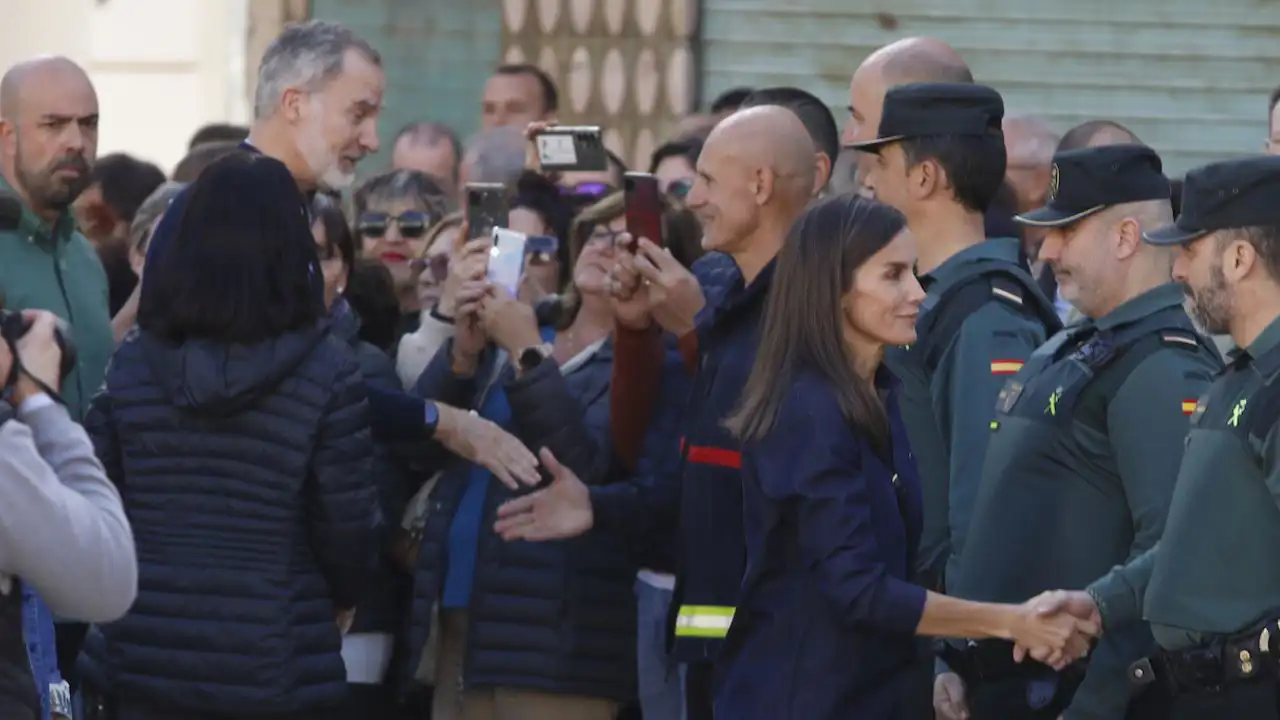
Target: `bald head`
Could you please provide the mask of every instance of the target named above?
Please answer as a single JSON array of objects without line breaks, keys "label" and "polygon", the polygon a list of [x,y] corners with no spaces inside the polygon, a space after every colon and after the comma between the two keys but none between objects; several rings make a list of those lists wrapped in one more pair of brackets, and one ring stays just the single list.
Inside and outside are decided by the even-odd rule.
[{"label": "bald head", "polygon": [[98,100],[92,84],[84,70],[66,57],[39,57],[13,66],[0,79],[0,135],[3,139],[3,172],[32,208],[46,219],[57,217],[87,186],[97,148],[98,120]]},{"label": "bald head", "polygon": [[1142,144],[1141,140],[1133,132],[1123,125],[1117,122],[1109,120],[1094,120],[1085,122],[1070,129],[1063,135],[1057,147],[1057,152],[1093,147],[1121,144]]},{"label": "bald head", "polygon": [[9,69],[0,80],[0,119],[15,119],[20,111],[20,100],[30,94],[33,88],[46,88],[52,85],[64,91],[73,89],[77,86],[93,91],[92,85],[86,72],[75,62],[63,56],[43,56],[16,64]]},{"label": "bald head", "polygon": [[912,37],[897,41],[881,48],[871,55],[864,64],[879,68],[888,86],[922,82],[961,83],[974,83],[974,78],[966,63],[952,47],[938,38],[926,37]]},{"label": "bald head", "polygon": [[757,170],[770,170],[774,176],[774,194],[787,203],[806,204],[812,191],[815,171],[813,142],[805,126],[793,112],[781,106],[764,105],[741,110],[723,120],[711,133],[704,148],[704,152],[721,147],[749,172]]}]

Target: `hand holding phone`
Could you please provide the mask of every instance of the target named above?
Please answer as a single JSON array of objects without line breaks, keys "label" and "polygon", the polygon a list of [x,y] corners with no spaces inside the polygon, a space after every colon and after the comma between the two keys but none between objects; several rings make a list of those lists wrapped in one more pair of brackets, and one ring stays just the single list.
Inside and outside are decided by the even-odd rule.
[{"label": "hand holding phone", "polygon": [[503,228],[494,228],[493,233],[493,244],[490,254],[486,276],[489,282],[506,289],[511,297],[517,297],[521,278],[523,274],[526,255],[527,236],[522,233]]}]

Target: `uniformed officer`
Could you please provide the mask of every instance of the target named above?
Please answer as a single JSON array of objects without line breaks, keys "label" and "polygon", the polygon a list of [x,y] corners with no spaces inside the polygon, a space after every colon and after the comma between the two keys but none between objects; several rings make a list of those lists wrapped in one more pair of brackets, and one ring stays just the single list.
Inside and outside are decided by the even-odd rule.
[{"label": "uniformed officer", "polygon": [[1212,164],[1189,172],[1184,182],[1182,211],[1174,224],[1143,235],[1149,244],[1178,246],[1172,274],[1192,300],[1192,315],[1208,334],[1229,333],[1239,350],[1195,406],[1165,530],[1159,545],[1080,592],[1058,594],[1044,611],[1065,610],[1078,615],[1099,614],[1107,633],[1142,617],[1148,620],[1159,650],[1130,668],[1130,680],[1168,702],[1167,717],[1179,720],[1198,718],[1266,720],[1277,718],[1277,639],[1280,635],[1280,565],[1275,556],[1280,540],[1280,377],[1280,173],[1280,157],[1257,157]]},{"label": "uniformed officer", "polygon": [[[1172,251],[1142,243],[1142,232],[1172,223],[1169,186],[1157,153],[1142,144],[1124,144],[1071,150],[1054,155],[1047,205],[1015,219],[1047,231],[1039,258],[1053,268],[1062,295],[1085,316],[1040,347],[1001,390],[965,554],[948,588],[955,595],[981,601],[1017,602],[1057,587],[1083,587],[1156,544],[1162,531],[1194,403],[1222,365],[1216,350],[1199,334],[1183,307],[1183,291],[1171,281]],[[1124,671],[1152,648],[1148,626],[1137,621],[1108,631],[1086,668],[1073,665],[1060,674],[1035,662],[1013,663],[1010,643],[995,640],[949,648],[943,655],[954,673],[938,676],[935,700],[942,717],[955,717],[954,706],[967,694],[972,718],[1010,720],[1065,717],[1071,720],[1152,717],[1136,704],[1126,713],[1130,692]]]},{"label": "uniformed officer", "polygon": [[1002,130],[1003,100],[994,89],[977,84],[913,83],[893,87],[886,92],[876,139],[851,145],[875,156],[863,181],[876,198],[901,210],[918,245],[917,274],[927,294],[917,322],[917,343],[907,348],[890,348],[885,362],[903,383],[901,406],[922,479],[925,511],[917,581],[932,590],[943,591],[945,573],[954,567],[954,555],[961,551],[978,486],[995,400],[1002,384],[1059,325],[1054,309],[1020,261],[1020,246],[1017,238],[985,239],[984,212],[1003,182],[1006,161]]}]

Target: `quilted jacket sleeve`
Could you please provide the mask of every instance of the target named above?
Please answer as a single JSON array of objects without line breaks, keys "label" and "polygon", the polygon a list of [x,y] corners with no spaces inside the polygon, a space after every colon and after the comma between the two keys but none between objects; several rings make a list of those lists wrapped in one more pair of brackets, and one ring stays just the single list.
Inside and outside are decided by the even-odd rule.
[{"label": "quilted jacket sleeve", "polygon": [[373,449],[368,405],[364,383],[356,365],[352,362],[345,367],[337,379],[330,402],[320,423],[313,463],[313,482],[309,485],[308,511],[311,542],[336,604],[340,609],[353,607],[362,591],[367,577],[375,564],[380,547],[379,527],[382,519],[378,506],[377,492],[371,476]]},{"label": "quilted jacket sleeve", "polygon": [[[607,379],[603,382],[599,396],[585,398],[586,406],[576,399],[559,367],[553,362],[545,362],[507,383],[506,392],[511,409],[514,434],[534,452],[547,447],[561,463],[573,471],[586,484],[597,484],[605,481],[613,464],[612,447],[609,437],[609,403]],[[611,374],[611,364],[591,362],[591,366],[577,370],[577,374],[596,373]]]},{"label": "quilted jacket sleeve", "polygon": [[[377,489],[383,522],[383,547],[389,547],[398,533],[399,523],[409,499],[408,480],[404,471],[404,463],[394,454],[393,446],[384,442],[374,442],[371,475]],[[367,386],[378,387],[399,392],[400,379],[391,358],[373,346],[362,342],[356,349],[361,372]]]}]

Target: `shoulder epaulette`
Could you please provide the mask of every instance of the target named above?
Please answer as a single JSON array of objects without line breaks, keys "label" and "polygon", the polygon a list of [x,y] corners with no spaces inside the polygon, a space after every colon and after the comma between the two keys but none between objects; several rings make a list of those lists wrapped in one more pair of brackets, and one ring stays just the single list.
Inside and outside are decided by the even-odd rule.
[{"label": "shoulder epaulette", "polygon": [[1024,305],[1023,289],[1021,285],[1012,279],[998,276],[991,278],[990,282],[992,295],[997,298],[1007,303],[1020,307]]},{"label": "shoulder epaulette", "polygon": [[1164,344],[1169,345],[1187,347],[1198,348],[1202,345],[1191,332],[1168,331],[1162,331],[1161,339]]}]

